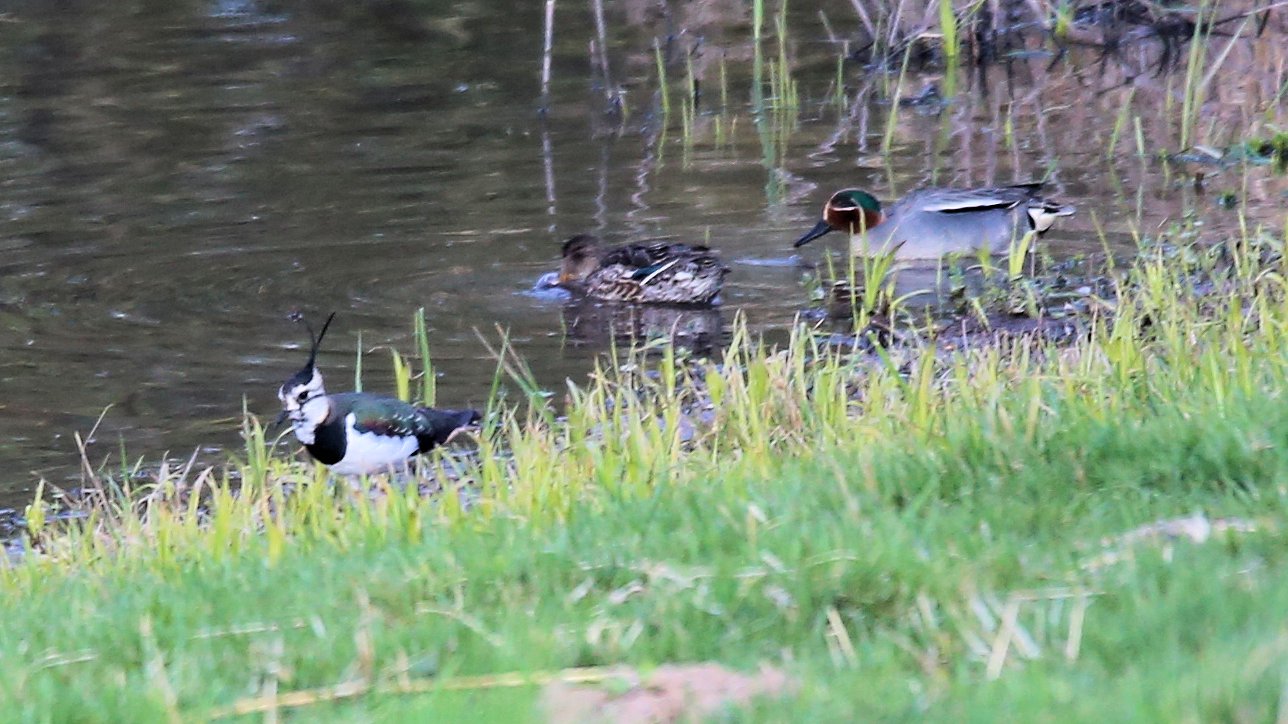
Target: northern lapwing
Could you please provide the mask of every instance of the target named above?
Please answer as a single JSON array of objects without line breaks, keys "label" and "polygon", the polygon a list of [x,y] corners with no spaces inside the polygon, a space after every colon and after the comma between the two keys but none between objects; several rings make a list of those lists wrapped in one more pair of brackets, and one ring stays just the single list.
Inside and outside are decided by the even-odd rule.
[{"label": "northern lapwing", "polygon": [[357,392],[327,394],[323,386],[323,379],[315,364],[321,342],[334,316],[333,312],[315,338],[310,327],[311,349],[307,363],[280,387],[278,394],[283,408],[278,424],[290,419],[295,435],[315,460],[344,475],[365,475],[405,467],[410,458],[446,443],[462,430],[478,424],[481,417],[477,410],[442,410],[417,406],[393,397]]}]

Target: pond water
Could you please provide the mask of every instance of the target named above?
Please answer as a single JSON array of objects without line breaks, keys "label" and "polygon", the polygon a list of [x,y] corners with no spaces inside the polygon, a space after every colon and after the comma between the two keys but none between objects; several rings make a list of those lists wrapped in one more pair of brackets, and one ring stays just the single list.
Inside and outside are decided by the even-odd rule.
[{"label": "pond water", "polygon": [[[933,82],[957,88],[940,112],[905,106],[890,125],[889,89],[898,78],[850,61],[841,69],[848,95],[832,101],[842,44],[827,39],[859,27],[850,2],[793,3],[787,45],[799,106],[756,116],[750,106],[752,29],[743,2],[706,2],[613,4],[607,9],[605,56],[626,112],[610,113],[590,58],[595,26],[588,3],[559,2],[548,113],[539,114],[543,3],[496,0],[273,3],[248,0],[101,3],[84,0],[18,0],[0,18],[0,505],[21,505],[40,479],[74,485],[80,464],[73,433],[87,434],[103,416],[87,452],[91,462],[198,454],[215,462],[237,447],[242,405],[264,418],[277,413],[276,386],[304,361],[307,334],[288,314],[340,312],[319,361],[332,390],[349,389],[360,332],[367,390],[389,390],[388,345],[410,354],[413,312],[426,308],[441,405],[482,404],[496,367],[475,331],[495,342],[504,328],[541,383],[553,389],[584,374],[607,343],[591,315],[531,289],[538,276],[556,267],[560,241],[573,233],[595,232],[613,241],[666,237],[710,243],[732,266],[719,311],[694,323],[720,328],[740,309],[756,330],[785,330],[808,301],[803,276],[836,242],[831,236],[795,254],[790,243],[814,222],[829,192],[860,185],[889,200],[920,184],[979,185],[1049,177],[1051,194],[1080,209],[1045,238],[1053,255],[1133,249],[1135,234],[1151,235],[1192,213],[1212,236],[1236,230],[1242,218],[1283,228],[1284,180],[1263,166],[1229,168],[1199,189],[1151,156],[1179,148],[1185,68],[1158,71],[1161,44],[1141,41],[1101,64],[1100,50],[1079,47],[1057,60],[1036,41],[1004,62],[948,79],[911,71],[903,83],[906,96]],[[1190,138],[1221,145],[1285,120],[1282,102],[1285,45],[1278,20],[1262,34],[1212,40],[1202,70],[1214,69]],[[680,108],[688,55],[702,97],[687,135]],[[671,114],[662,115],[653,40],[669,61]],[[778,43],[768,31],[765,51],[776,58]]]}]

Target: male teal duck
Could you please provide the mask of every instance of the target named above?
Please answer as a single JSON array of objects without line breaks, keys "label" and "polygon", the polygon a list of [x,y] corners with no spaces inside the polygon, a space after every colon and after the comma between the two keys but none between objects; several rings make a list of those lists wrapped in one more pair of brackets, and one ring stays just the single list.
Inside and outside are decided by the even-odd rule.
[{"label": "male teal duck", "polygon": [[913,191],[885,211],[872,195],[860,189],[844,189],[833,194],[824,207],[823,218],[793,245],[799,247],[833,230],[852,232],[851,253],[858,256],[892,253],[896,259],[907,260],[937,259],[953,253],[970,254],[982,250],[995,254],[1006,253],[1012,243],[1031,231],[1039,235],[1051,228],[1056,218],[1073,214],[1075,208],[1039,196],[1041,182],[1007,186],[972,189],[930,188]]},{"label": "male teal duck", "polygon": [[646,303],[709,304],[719,293],[728,270],[708,247],[661,241],[604,246],[597,237],[577,234],[563,243],[561,268],[558,279],[561,286],[582,290],[590,296],[609,301]]}]

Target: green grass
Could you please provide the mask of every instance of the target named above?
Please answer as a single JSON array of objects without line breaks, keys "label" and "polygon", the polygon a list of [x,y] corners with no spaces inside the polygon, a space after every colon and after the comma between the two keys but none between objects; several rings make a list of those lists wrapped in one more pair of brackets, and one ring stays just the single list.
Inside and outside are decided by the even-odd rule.
[{"label": "green grass", "polygon": [[[570,389],[562,418],[538,398],[493,410],[495,438],[482,441],[478,462],[442,461],[473,482],[470,507],[454,491],[431,497],[377,483],[376,495],[327,484],[317,469],[268,454],[258,425],[248,420],[245,459],[224,470],[162,475],[154,488],[117,493],[112,483],[78,524],[33,526],[41,553],[0,572],[0,690],[8,717],[35,720],[195,720],[277,694],[346,685],[365,693],[343,700],[307,693],[303,714],[311,720],[536,719],[537,687],[498,687],[471,677],[601,666],[714,660],[744,670],[769,662],[797,679],[796,692],[736,715],[757,720],[949,719],[1268,720],[1280,714],[1288,657],[1285,511],[1288,500],[1288,308],[1283,263],[1267,246],[1243,242],[1217,251],[1155,248],[1121,273],[1114,314],[1094,320],[1087,338],[1065,349],[1005,340],[953,355],[907,349],[856,357],[818,346],[803,329],[783,348],[767,348],[740,331],[718,365],[664,354],[646,375],[637,358],[621,359]],[[1203,540],[1123,535],[1154,522],[1198,514],[1236,527]],[[1216,284],[1221,293],[1193,295],[1195,279]]]}]

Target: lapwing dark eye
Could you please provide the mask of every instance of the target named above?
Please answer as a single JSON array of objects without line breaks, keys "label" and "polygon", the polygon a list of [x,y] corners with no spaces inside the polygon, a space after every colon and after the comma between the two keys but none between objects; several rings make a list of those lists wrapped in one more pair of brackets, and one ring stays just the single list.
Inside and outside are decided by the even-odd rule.
[{"label": "lapwing dark eye", "polygon": [[298,402],[302,404],[307,400],[308,396],[307,391],[301,391],[297,396]]}]

